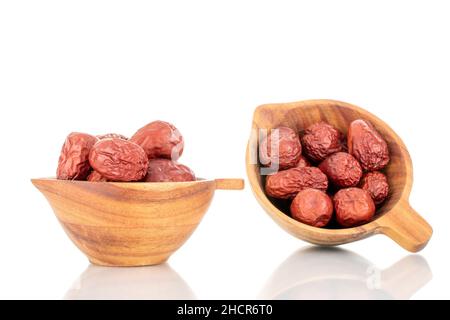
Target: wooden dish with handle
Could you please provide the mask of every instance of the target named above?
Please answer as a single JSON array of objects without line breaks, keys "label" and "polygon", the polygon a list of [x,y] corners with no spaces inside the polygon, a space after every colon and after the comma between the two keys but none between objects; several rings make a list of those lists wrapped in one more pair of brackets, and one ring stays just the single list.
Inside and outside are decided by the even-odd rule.
[{"label": "wooden dish with handle", "polygon": [[[432,235],[432,228],[409,204],[409,197],[413,181],[413,174],[411,158],[404,144],[397,134],[384,122],[364,109],[347,103],[330,100],[310,100],[300,102],[277,104],[270,104],[259,106],[254,113],[252,132],[247,149],[246,162],[247,174],[256,199],[275,222],[292,235],[309,242],[320,245],[339,245],[359,240],[379,233],[387,235],[405,249],[412,252],[417,252],[424,248]],[[287,126],[299,132],[315,122],[324,121],[336,127],[343,133],[347,134],[349,123],[358,118],[370,121],[385,139],[389,147],[391,160],[384,172],[388,177],[390,192],[387,200],[377,211],[374,220],[361,226],[342,229],[330,229],[313,227],[294,220],[278,208],[266,195],[264,189],[265,178],[260,175],[260,167],[257,160],[258,148],[258,135],[259,129],[270,129],[282,126]]]},{"label": "wooden dish with handle", "polygon": [[244,181],[240,179],[199,180],[191,182],[148,183],[140,182],[127,183],[119,182],[102,182],[70,181],[69,180],[45,179],[32,179],[32,183],[44,194],[67,235],[92,263],[105,266],[143,266],[163,263],[188,239],[200,222],[211,203],[215,190],[239,190],[244,188]]}]

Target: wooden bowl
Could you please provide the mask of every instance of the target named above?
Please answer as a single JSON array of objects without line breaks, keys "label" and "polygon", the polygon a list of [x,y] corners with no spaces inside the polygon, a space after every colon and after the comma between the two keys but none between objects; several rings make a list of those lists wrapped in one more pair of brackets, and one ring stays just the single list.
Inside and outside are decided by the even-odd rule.
[{"label": "wooden bowl", "polygon": [[192,182],[160,183],[133,183],[72,181],[52,179],[32,179],[32,183],[42,192],[49,202],[62,226],[69,237],[93,264],[108,266],[139,266],[160,264],[166,261],[170,255],[183,245],[201,221],[210,204],[216,189],[231,190],[243,189],[244,181],[240,179],[199,180]]},{"label": "wooden bowl", "polygon": [[[254,113],[252,132],[248,145],[246,158],[248,178],[256,198],[261,205],[274,221],[291,234],[303,240],[320,245],[339,245],[362,239],[378,233],[385,234],[407,250],[413,252],[420,251],[428,242],[432,234],[432,228],[409,204],[409,197],[413,181],[413,174],[411,158],[403,142],[391,128],[381,120],[364,109],[347,103],[330,100],[312,100],[290,103],[260,105]],[[264,191],[265,178],[260,175],[260,167],[257,160],[258,140],[258,130],[275,128],[281,126],[287,126],[297,131],[303,130],[310,125],[322,120],[333,125],[346,135],[349,123],[358,118],[369,120],[387,141],[390,151],[391,161],[385,170],[390,186],[390,194],[385,203],[378,209],[374,220],[362,226],[343,229],[328,229],[313,227],[294,220],[279,209],[266,195]]]}]

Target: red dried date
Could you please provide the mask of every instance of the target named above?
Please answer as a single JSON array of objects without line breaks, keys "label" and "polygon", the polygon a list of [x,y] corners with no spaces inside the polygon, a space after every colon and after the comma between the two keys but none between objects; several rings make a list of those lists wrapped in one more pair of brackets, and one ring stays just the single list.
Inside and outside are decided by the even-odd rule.
[{"label": "red dried date", "polygon": [[113,133],[107,133],[109,134],[97,135],[97,138],[101,140],[104,139],[115,138],[125,140],[129,140],[129,138],[124,136],[124,135]]},{"label": "red dried date", "polygon": [[311,165],[307,159],[302,155],[301,155],[299,160],[296,166],[296,167],[300,168],[305,167],[310,167]]},{"label": "red dried date", "polygon": [[260,161],[263,166],[269,166],[278,165],[280,170],[292,168],[296,166],[301,156],[302,149],[299,137],[295,131],[287,127],[280,127],[272,130],[261,142],[259,149],[259,153]]},{"label": "red dried date", "polygon": [[348,150],[361,164],[362,168],[367,171],[373,171],[382,169],[388,164],[390,159],[388,147],[386,142],[370,122],[360,119],[351,122],[348,133]]},{"label": "red dried date", "polygon": [[134,142],[142,147],[146,153],[149,159],[162,158],[177,160],[182,154],[184,146],[184,141],[182,135],[175,126],[167,122],[161,121],[154,121],[140,129],[131,137],[130,141]]},{"label": "red dried date", "polygon": [[86,180],[92,182],[107,182],[108,180],[99,173],[97,171],[93,170],[89,175]]},{"label": "red dried date", "polygon": [[302,138],[302,142],[306,155],[312,160],[317,162],[322,161],[330,155],[334,153],[338,152],[342,150],[342,134],[334,127],[324,122],[320,122],[310,126],[305,130],[305,134]]},{"label": "red dried date", "polygon": [[369,192],[376,205],[378,205],[385,201],[388,195],[389,191],[389,185],[386,176],[380,172],[377,171],[373,172],[369,172],[364,175],[361,181],[361,188]]},{"label": "red dried date", "polygon": [[374,215],[375,211],[375,205],[368,191],[358,188],[349,188],[345,189],[342,189],[337,192],[333,198],[337,222],[344,227],[352,227],[364,224],[370,221]]},{"label": "red dried date", "polygon": [[98,140],[97,138],[91,135],[87,134],[74,132],[68,135],[62,148],[59,159],[57,171],[57,178],[65,180],[85,180],[91,169],[89,162],[89,154],[91,149]]},{"label": "red dried date", "polygon": [[173,182],[194,181],[196,180],[194,172],[186,166],[171,160],[167,159],[155,159],[149,161],[147,177],[146,175],[145,180],[147,182]]},{"label": "red dried date", "polygon": [[112,181],[139,181],[147,174],[148,160],[146,153],[140,146],[132,142],[120,139],[105,139],[99,141],[93,146],[89,156],[89,161],[92,167],[105,178]]},{"label": "red dried date", "polygon": [[318,189],[324,191],[326,191],[328,187],[328,180],[325,174],[317,168],[313,167],[306,167],[302,168],[294,168],[279,172],[273,175],[267,176],[265,189],[267,194],[272,197],[282,199],[292,199],[302,190],[308,188]]},{"label": "red dried date", "polygon": [[358,185],[362,175],[362,170],[360,165],[354,157],[348,153],[343,152],[339,152],[333,154],[327,158],[319,165],[319,169],[326,174],[330,181],[336,186],[342,188],[350,187]]},{"label": "red dried date", "polygon": [[292,217],[298,221],[316,227],[323,227],[328,224],[332,217],[333,209],[333,205],[332,201],[328,195],[322,191],[315,189],[305,189],[300,191],[294,199],[290,207]]}]

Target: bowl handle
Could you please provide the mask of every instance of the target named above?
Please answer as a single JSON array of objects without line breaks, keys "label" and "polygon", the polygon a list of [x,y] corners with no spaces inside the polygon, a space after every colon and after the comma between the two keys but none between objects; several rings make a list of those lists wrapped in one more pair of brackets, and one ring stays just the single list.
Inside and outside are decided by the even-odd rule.
[{"label": "bowl handle", "polygon": [[244,180],[242,179],[215,179],[216,189],[219,190],[240,190],[244,189]]},{"label": "bowl handle", "polygon": [[423,249],[426,245],[431,237],[433,232],[432,228],[410,205],[408,201],[400,200],[398,204],[383,216],[379,220],[380,232],[386,235],[396,242],[405,249],[411,252],[417,252]]}]

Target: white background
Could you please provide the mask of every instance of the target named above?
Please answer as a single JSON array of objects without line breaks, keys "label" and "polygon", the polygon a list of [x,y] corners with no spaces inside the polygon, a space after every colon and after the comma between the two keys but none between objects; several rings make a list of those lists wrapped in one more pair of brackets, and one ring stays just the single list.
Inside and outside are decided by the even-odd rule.
[{"label": "white background", "polygon": [[[450,212],[448,204],[449,169],[448,112],[450,105],[450,11],[447,1],[163,1],[157,4],[146,1],[0,1],[0,132],[1,140],[0,298],[172,298],[297,298],[304,297],[339,298],[343,297],[450,298],[449,281]],[[410,203],[434,226],[434,234],[428,246],[418,255],[411,255],[386,237],[378,236],[342,247],[352,252],[306,250],[308,244],[290,236],[273,223],[256,202],[249,187],[240,192],[218,192],[202,223],[190,239],[163,267],[137,269],[106,269],[90,267],[87,260],[68,240],[43,196],[31,184],[29,178],[54,175],[61,146],[68,132],[79,131],[97,134],[113,131],[129,135],[149,121],[160,119],[175,123],[186,139],[185,153],[180,160],[202,177],[246,177],[244,155],[254,108],[262,103],[295,101],[311,98],[330,98],[350,102],[367,109],[387,122],[404,139],[412,158],[416,174]]]}]

